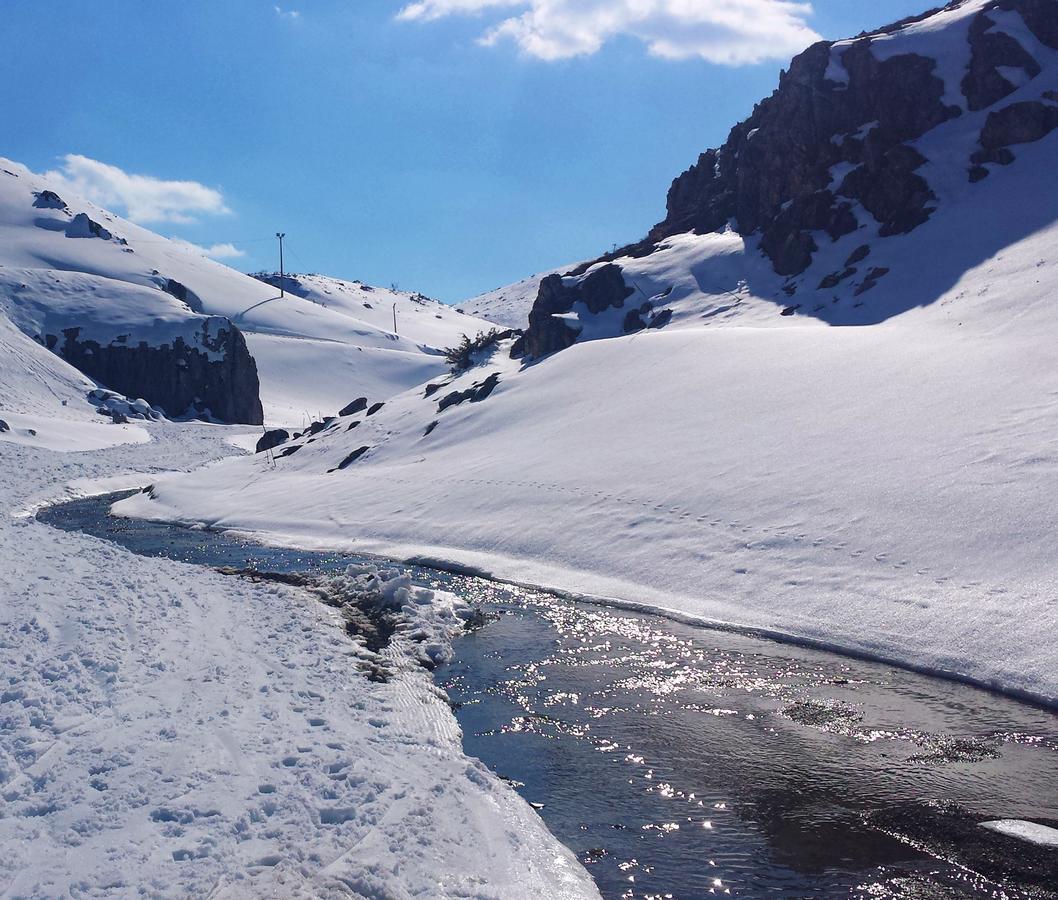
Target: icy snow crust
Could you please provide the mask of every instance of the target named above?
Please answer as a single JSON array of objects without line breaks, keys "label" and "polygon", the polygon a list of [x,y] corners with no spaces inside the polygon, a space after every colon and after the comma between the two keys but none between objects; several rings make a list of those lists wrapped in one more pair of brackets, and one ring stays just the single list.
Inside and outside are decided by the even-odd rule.
[{"label": "icy snow crust", "polygon": [[[335,412],[360,395],[381,401],[445,370],[440,350],[458,343],[461,335],[489,329],[489,324],[433,302],[420,303],[414,295],[329,279],[309,278],[313,291],[306,299],[289,293],[282,300],[274,287],[211,260],[57,188],[62,205],[39,195],[55,186],[16,163],[0,158],[0,264],[9,276],[0,287],[0,313],[11,312],[11,298],[47,311],[55,324],[77,325],[71,316],[89,315],[99,337],[112,338],[110,325],[154,345],[164,341],[168,332],[158,322],[196,321],[196,314],[228,317],[246,334],[247,344],[258,365],[266,420],[271,424],[304,425],[306,419]],[[79,309],[71,308],[69,299],[55,305],[59,292],[69,297],[82,291],[87,278],[97,279]],[[186,304],[163,290],[171,278],[189,291]],[[104,236],[92,234],[81,214],[101,226]],[[10,280],[31,285],[19,294],[13,293]],[[397,305],[399,336],[393,333],[392,306]],[[50,287],[48,295],[34,290],[43,283]],[[35,270],[35,280],[16,270]]]},{"label": "icy snow crust", "polygon": [[[346,634],[335,611],[304,590],[257,583],[174,562],[140,557],[101,540],[49,528],[28,516],[44,499],[142,484],[150,476],[121,474],[202,463],[232,452],[225,439],[242,430],[151,422],[153,442],[106,451],[54,453],[39,447],[0,443],[0,792],[0,890],[5,896],[356,897],[565,898],[598,896],[590,878],[514,791],[461,751],[460,731],[443,696],[416,658],[443,659],[463,608],[455,596],[418,589],[399,573],[355,568],[335,577],[327,588],[343,596],[374,592],[403,613],[407,624],[383,654],[390,681],[371,683],[360,667],[373,654]],[[94,432],[55,396],[40,424],[94,449]],[[119,437],[125,427],[95,426]],[[53,371],[47,380],[66,391]],[[60,487],[77,475],[77,488]]]},{"label": "icy snow crust", "polygon": [[[938,197],[938,212],[909,235],[880,239],[876,224],[861,210],[862,229],[833,243],[826,236],[792,300],[754,243],[734,233],[674,236],[648,257],[616,260],[634,294],[626,306],[648,301],[673,313],[667,327],[621,337],[624,308],[593,316],[576,306],[568,317],[582,328],[579,344],[524,366],[500,352],[431,395],[410,390],[349,432],[346,419],[269,470],[267,460],[243,460],[156,484],[157,501],[139,497],[122,505],[124,513],[237,528],[282,543],[352,548],[472,566],[511,580],[666,610],[681,617],[749,627],[943,673],[1058,703],[1058,584],[1053,537],[1058,531],[1058,319],[1053,300],[1058,294],[1058,134],[1014,148],[1017,161],[974,186],[966,182],[967,161],[989,110],[953,118],[914,144],[929,161],[920,170]],[[873,248],[864,266],[890,269],[870,292],[856,296],[857,278],[820,291],[817,284],[864,242]],[[438,399],[481,383],[492,372],[500,382],[487,398],[438,410]],[[1054,53],[1047,51],[1043,74],[1000,103],[1029,99],[1058,81]],[[361,446],[368,450],[344,470],[336,466]],[[795,315],[777,314],[796,302]]]}]

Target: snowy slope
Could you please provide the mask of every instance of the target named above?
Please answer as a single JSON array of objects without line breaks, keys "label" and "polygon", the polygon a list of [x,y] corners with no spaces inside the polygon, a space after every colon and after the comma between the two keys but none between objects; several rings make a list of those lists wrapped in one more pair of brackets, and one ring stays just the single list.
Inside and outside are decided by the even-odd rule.
[{"label": "snowy slope", "polygon": [[[931,214],[906,233],[890,233],[862,206],[853,206],[859,227],[835,238],[819,233],[809,265],[793,276],[779,275],[753,233],[670,234],[651,252],[617,258],[629,300],[593,313],[586,299],[547,319],[571,328],[574,345],[540,360],[511,360],[508,343],[489,360],[428,394],[420,388],[396,398],[370,419],[346,418],[277,462],[242,460],[156,484],[157,499],[134,498],[123,512],[248,530],[280,541],[431,557],[475,565],[505,577],[780,633],[938,670],[1058,702],[1058,613],[1052,536],[1058,528],[1058,316],[1052,299],[1058,294],[1058,131],[1017,144],[1008,164],[987,163],[987,178],[968,180],[968,161],[991,114],[1021,100],[1048,107],[1044,92],[1058,89],[1057,53],[1031,40],[1019,13],[997,12],[1005,33],[1019,34],[1041,64],[1039,73],[990,106],[949,117],[912,142],[933,195]],[[910,28],[902,40],[927,38],[946,73],[968,37],[962,17],[948,15]],[[642,304],[642,315],[663,326],[625,334],[625,317]],[[866,264],[846,263],[866,244]],[[567,278],[561,289],[577,289],[586,278]]]},{"label": "snowy slope", "polygon": [[[260,374],[267,421],[299,424],[307,413],[334,411],[361,394],[379,400],[419,383],[444,369],[438,350],[458,342],[461,335],[488,328],[486,323],[453,312],[432,309],[433,321],[399,337],[392,334],[392,322],[338,304],[325,304],[289,294],[281,300],[273,287],[213,261],[78,198],[56,191],[57,201],[41,194],[56,187],[17,164],[0,158],[0,263],[4,268],[42,270],[63,281],[69,273],[83,273],[116,282],[115,292],[127,291],[126,284],[152,292],[140,294],[142,315],[147,322],[178,310],[230,318],[244,333]],[[428,316],[410,294],[393,295],[383,290],[389,304],[398,302],[398,323],[411,324]],[[88,220],[104,229],[103,236],[94,235]],[[98,319],[106,321],[107,311],[102,308]]]},{"label": "snowy slope", "polygon": [[519,281],[467,299],[456,305],[457,309],[471,316],[487,320],[505,328],[522,328],[526,326],[529,311],[536,297],[540,282],[549,275],[565,273],[573,269],[575,265],[569,265],[530,276]]},{"label": "snowy slope", "polygon": [[141,426],[126,424],[118,425],[101,418],[85,397],[96,385],[74,368],[29,338],[4,316],[0,314],[0,419],[7,427],[0,426],[0,460],[6,443],[63,451],[96,450],[122,444],[147,442],[150,437]]}]

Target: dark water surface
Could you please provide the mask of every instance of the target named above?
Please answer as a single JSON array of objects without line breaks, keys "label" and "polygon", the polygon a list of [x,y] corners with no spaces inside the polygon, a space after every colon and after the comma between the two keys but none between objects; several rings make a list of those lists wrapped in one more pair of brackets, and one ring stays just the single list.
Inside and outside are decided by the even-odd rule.
[{"label": "dark water surface", "polygon": [[[607,898],[814,897],[895,898],[1058,898],[1058,849],[1039,848],[980,828],[979,821],[1018,817],[1058,825],[1058,717],[1055,713],[968,686],[827,653],[580,603],[476,578],[413,568],[420,582],[459,593],[487,613],[488,624],[456,642],[456,659],[436,673],[457,708],[466,750],[513,783],[537,808],[553,832],[579,855]],[[87,531],[141,553],[206,565],[278,572],[317,572],[337,569],[364,558],[261,547],[226,534],[108,517],[113,495],[50,507],[38,517],[58,528]]]}]

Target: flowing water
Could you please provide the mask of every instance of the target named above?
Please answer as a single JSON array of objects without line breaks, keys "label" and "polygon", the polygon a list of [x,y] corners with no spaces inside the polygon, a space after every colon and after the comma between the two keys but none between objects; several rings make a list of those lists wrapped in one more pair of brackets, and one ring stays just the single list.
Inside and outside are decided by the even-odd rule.
[{"label": "flowing water", "polygon": [[[979,827],[988,819],[1023,818],[1058,826],[1058,715],[981,689],[877,664],[747,636],[683,625],[655,616],[584,604],[478,578],[413,567],[421,583],[457,592],[484,611],[487,624],[456,642],[456,658],[435,673],[456,707],[467,753],[480,758],[534,804],[555,835],[578,854],[607,898],[810,897],[897,898],[1058,897],[1058,848],[1039,848]],[[61,528],[83,530],[117,542],[136,552],[206,565],[288,573],[334,570],[363,558],[262,547],[225,534],[108,517],[111,495],[49,507],[39,518]]]}]

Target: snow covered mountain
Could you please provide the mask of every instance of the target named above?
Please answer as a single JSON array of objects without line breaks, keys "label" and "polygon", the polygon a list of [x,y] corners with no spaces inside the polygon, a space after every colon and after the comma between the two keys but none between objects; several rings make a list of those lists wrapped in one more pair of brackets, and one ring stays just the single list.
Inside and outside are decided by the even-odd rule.
[{"label": "snow covered mountain", "polygon": [[850,41],[815,45],[795,60],[775,94],[672,186],[666,218],[644,242],[540,283],[525,336],[478,349],[474,365],[394,398],[369,416],[354,413],[265,455],[170,479],[122,505],[123,512],[245,530],[296,544],[336,546],[477,567],[507,578],[787,635],[945,672],[1058,702],[1058,613],[1052,536],[1058,528],[1058,311],[1058,17],[1053,0],[970,0]]},{"label": "snow covered mountain", "polygon": [[[313,277],[297,279],[312,289],[280,296],[273,286],[201,256],[182,242],[170,241],[64,192],[16,163],[0,159],[0,312],[28,336],[48,345],[101,382],[128,393],[137,384],[171,415],[182,414],[193,399],[223,420],[261,422],[262,410],[257,398],[257,378],[266,422],[296,425],[319,413],[337,410],[359,395],[379,401],[443,372],[442,349],[491,326],[415,295]],[[218,397],[204,395],[220,382],[226,387]],[[392,333],[393,305],[397,306],[398,334]],[[185,344],[180,354],[172,350],[176,337]],[[142,342],[147,348],[136,359],[134,351]],[[226,371],[210,372],[210,363]],[[155,351],[163,347],[172,359]]]}]

